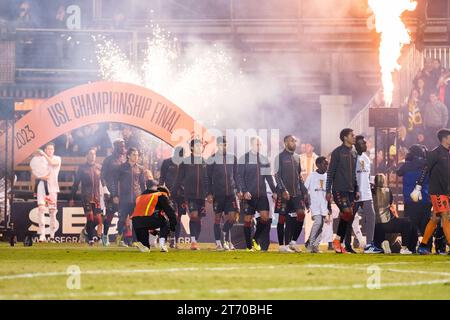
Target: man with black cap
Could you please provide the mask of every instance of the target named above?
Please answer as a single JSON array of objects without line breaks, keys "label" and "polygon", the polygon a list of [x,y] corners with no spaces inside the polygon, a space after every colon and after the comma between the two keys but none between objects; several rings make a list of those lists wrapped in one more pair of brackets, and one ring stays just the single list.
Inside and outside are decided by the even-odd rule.
[{"label": "man with black cap", "polygon": [[108,233],[110,225],[115,213],[119,211],[118,183],[120,166],[126,161],[126,153],[125,142],[121,139],[114,141],[114,149],[112,154],[104,159],[101,170],[101,178],[105,183],[107,188],[110,193],[109,201],[106,204],[106,215],[104,220],[102,242],[105,247],[109,245]]},{"label": "man with black cap", "polygon": [[[216,244],[216,250],[220,251],[225,250],[233,250],[234,248],[230,238],[231,234],[231,229],[237,218],[238,208],[236,196],[237,188],[237,158],[232,154],[227,154],[227,144],[225,135],[217,138],[217,152],[208,159],[208,165],[209,199],[213,198],[213,209],[215,214],[214,227],[214,233]],[[222,246],[220,230],[221,217],[224,213],[227,218],[222,230],[224,234],[224,245]]]},{"label": "man with black cap", "polygon": [[176,147],[173,152],[173,156],[162,161],[161,172],[159,181],[159,185],[166,186],[171,193],[173,201],[174,208],[177,216],[177,223],[175,231],[175,235],[170,245],[171,248],[177,248],[178,240],[180,235],[181,229],[181,216],[186,214],[186,205],[183,198],[182,189],[175,190],[174,188],[178,174],[179,170],[179,166],[182,160],[184,153],[183,147]]},{"label": "man with black cap", "polygon": [[198,139],[193,139],[190,143],[190,148],[191,154],[183,159],[180,165],[176,182],[173,190],[176,190],[183,187],[185,200],[187,204],[189,213],[190,220],[189,224],[191,239],[191,250],[200,250],[198,243],[197,244],[201,231],[201,219],[205,214],[205,201],[208,190],[208,180],[206,162],[202,156],[203,148],[202,141]]},{"label": "man with black cap", "polygon": [[159,236],[160,252],[169,252],[165,243],[170,231],[175,231],[177,221],[175,212],[170,200],[170,192],[167,187],[163,186],[157,187],[157,182],[153,180],[148,180],[146,183],[146,189],[141,195],[136,198],[136,205],[131,216],[133,229],[136,236],[136,247],[142,252],[148,252],[150,247],[149,240],[149,233],[159,228]]}]

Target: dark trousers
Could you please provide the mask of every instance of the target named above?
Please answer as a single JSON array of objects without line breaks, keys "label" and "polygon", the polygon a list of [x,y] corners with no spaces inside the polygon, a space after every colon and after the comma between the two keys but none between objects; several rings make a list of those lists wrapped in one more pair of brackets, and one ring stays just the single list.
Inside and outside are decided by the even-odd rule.
[{"label": "dark trousers", "polygon": [[392,218],[389,222],[385,223],[378,223],[375,225],[374,242],[375,246],[381,249],[381,244],[386,238],[386,234],[393,233],[401,233],[402,241],[402,246],[407,246],[409,250],[413,251],[416,246],[416,244],[410,241],[412,230],[411,224],[408,219],[398,218]]},{"label": "dark trousers", "polygon": [[149,231],[160,228],[159,237],[167,239],[169,232],[169,224],[167,220],[163,217],[158,215],[153,215],[149,217],[133,217],[133,228],[137,241],[150,248],[149,241]]},{"label": "dark trousers", "polygon": [[[430,218],[431,214],[431,203],[422,203],[406,202],[405,205],[404,216],[410,220],[411,225],[412,229],[412,233],[410,241],[415,244],[417,244],[419,235],[423,235],[427,224]],[[431,249],[432,243],[431,238],[428,244],[429,249]],[[413,251],[415,253],[415,247]]]}]

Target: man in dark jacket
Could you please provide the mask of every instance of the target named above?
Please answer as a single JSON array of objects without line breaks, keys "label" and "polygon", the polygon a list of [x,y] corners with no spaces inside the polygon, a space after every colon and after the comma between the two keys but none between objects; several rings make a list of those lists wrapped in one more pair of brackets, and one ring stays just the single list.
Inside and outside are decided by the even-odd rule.
[{"label": "man in dark jacket", "polygon": [[119,211],[118,183],[120,166],[126,162],[126,153],[125,142],[121,139],[118,140],[114,141],[114,149],[112,154],[104,159],[101,170],[101,175],[102,181],[104,181],[110,194],[108,201],[105,201],[106,209],[106,215],[104,221],[104,225],[102,238],[102,242],[105,247],[109,245],[108,233],[110,225],[115,213]]},{"label": "man in dark jacket", "polygon": [[172,196],[174,206],[177,217],[177,223],[174,238],[169,246],[172,248],[177,248],[178,240],[180,235],[181,229],[181,216],[186,214],[186,205],[184,201],[184,197],[182,191],[182,189],[174,190],[175,185],[179,170],[179,166],[182,160],[184,152],[183,148],[177,146],[174,150],[173,156],[162,161],[162,163],[159,184],[168,188]]},{"label": "man in dark jacket", "polygon": [[[250,141],[251,150],[242,156],[238,162],[238,172],[239,188],[242,192],[243,196],[243,203],[245,215],[244,222],[244,233],[247,247],[247,251],[259,251],[261,248],[258,242],[261,234],[266,230],[270,229],[271,223],[269,212],[270,207],[267,196],[266,184],[266,180],[273,194],[274,201],[276,201],[276,189],[273,177],[271,172],[270,163],[268,159],[259,152],[262,144],[261,138],[257,137],[252,137]],[[256,230],[252,241],[251,234],[251,230],[253,217],[257,210],[261,216],[257,220]]]},{"label": "man in dark jacket", "polygon": [[190,143],[191,154],[183,159],[180,165],[178,174],[174,189],[174,190],[183,189],[184,195],[188,208],[190,220],[189,224],[191,239],[191,250],[199,250],[198,241],[201,231],[201,219],[205,214],[205,201],[208,191],[208,180],[206,162],[202,157],[203,147],[202,142],[197,139],[193,139]]},{"label": "man in dark jacket", "polygon": [[[411,146],[404,162],[397,171],[397,175],[403,178],[404,215],[410,219],[413,230],[413,234],[411,237],[411,242],[417,244],[419,234],[423,235],[430,216],[431,216],[431,203],[429,193],[429,178],[427,175],[425,178],[422,185],[422,199],[417,202],[412,201],[410,195],[414,189],[417,182],[426,164],[426,155],[427,151],[425,146],[416,144]],[[430,250],[431,241],[429,241],[428,247]],[[416,252],[415,246],[412,251]]]},{"label": "man in dark jacket", "polygon": [[136,247],[142,252],[148,252],[150,247],[149,240],[149,232],[159,229],[159,236],[160,252],[168,252],[166,245],[166,240],[170,231],[174,231],[176,227],[177,221],[175,212],[170,200],[170,191],[164,186],[157,187],[156,181],[148,180],[147,183],[146,189],[136,200],[136,205],[131,216],[133,228],[137,240]]},{"label": "man in dark jacket", "polygon": [[[130,216],[134,210],[136,198],[139,195],[145,190],[145,182],[146,180],[143,167],[138,164],[139,156],[138,150],[134,148],[130,148],[127,152],[127,162],[121,165],[119,170],[118,183],[119,207],[118,237],[117,241],[121,247],[130,245],[132,236],[131,234],[130,221],[131,223]],[[124,230],[125,226],[127,229],[123,238]]]},{"label": "man in dark jacket", "polygon": [[[356,153],[353,149],[356,139],[353,130],[349,128],[345,128],[340,133],[340,138],[342,145],[333,150],[327,174],[326,193],[327,201],[330,202],[333,194],[333,198],[340,211],[339,222],[336,239],[332,242],[336,253],[346,253],[345,248],[340,244],[344,241],[347,230],[347,225],[352,223],[353,219],[353,212],[355,201],[359,196],[356,178]],[[379,253],[383,252],[379,249]]]},{"label": "man in dark jacket", "polygon": [[429,177],[429,191],[433,210],[432,217],[429,221],[425,229],[424,235],[420,244],[417,250],[418,254],[430,254],[427,244],[436,229],[439,222],[441,223],[443,230],[448,242],[450,243],[450,190],[449,185],[450,139],[450,129],[440,129],[437,134],[440,145],[427,154],[427,163],[423,169],[420,177],[413,191],[410,196],[415,203],[423,199],[422,190],[427,174]]},{"label": "man in dark jacket", "polygon": [[[300,252],[300,249],[297,248],[293,239],[294,233],[300,234],[298,230],[301,232],[305,216],[305,203],[308,198],[308,194],[301,175],[301,167],[299,154],[295,153],[297,140],[293,135],[289,135],[284,138],[285,149],[275,158],[275,178],[279,192],[274,210],[279,214],[277,228],[277,232],[279,244],[279,250],[282,252]],[[290,213],[296,213],[295,219],[290,216]],[[286,233],[283,227],[286,222]]]},{"label": "man in dark jacket", "polygon": [[[226,152],[227,144],[225,135],[217,138],[217,152],[208,159],[208,176],[210,197],[213,196],[213,207],[215,215],[214,228],[214,233],[216,244],[216,250],[220,251],[224,250],[233,250],[234,248],[230,238],[231,229],[237,218],[238,208],[236,196],[238,192],[237,187],[237,160],[235,156]],[[222,247],[220,223],[223,213],[227,218],[222,230],[224,234],[224,244]]]},{"label": "man in dark jacket", "polygon": [[75,175],[74,182],[72,187],[71,196],[69,203],[69,207],[74,205],[74,200],[80,184],[81,182],[81,200],[86,218],[86,230],[88,237],[88,242],[91,247],[94,244],[95,226],[98,225],[97,234],[100,237],[102,233],[102,211],[100,207],[100,196],[101,184],[100,171],[101,173],[100,165],[96,163],[96,148],[92,148],[87,152],[86,160],[87,160],[85,164],[80,165]]}]

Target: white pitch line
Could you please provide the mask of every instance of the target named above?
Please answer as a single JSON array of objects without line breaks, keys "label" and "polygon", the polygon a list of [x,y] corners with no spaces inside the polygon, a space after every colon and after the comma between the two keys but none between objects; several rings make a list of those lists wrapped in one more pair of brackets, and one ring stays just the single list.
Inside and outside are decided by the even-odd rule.
[{"label": "white pitch line", "polygon": [[[285,266],[278,265],[258,266],[248,266],[244,265],[232,266],[206,267],[201,268],[197,267],[177,268],[151,269],[122,269],[100,270],[91,270],[81,271],[79,275],[117,274],[153,273],[168,273],[179,272],[202,271],[218,271],[249,270],[271,270],[282,267],[283,268],[312,268],[349,269],[349,267],[354,270],[367,270],[362,266],[378,265],[376,266],[391,265],[404,265],[419,264],[422,262],[385,262],[387,263],[345,264],[300,264],[298,265],[292,264]],[[10,275],[6,275],[0,276],[0,281],[7,280],[36,278],[41,277],[66,276],[70,275],[66,272],[39,272],[35,273],[29,273]],[[417,273],[433,275],[437,275],[450,276],[450,273],[413,270],[385,269],[394,272],[402,272]]]},{"label": "white pitch line", "polygon": [[[317,286],[277,288],[245,289],[220,289],[198,290],[167,289],[163,290],[145,290],[133,292],[108,292],[72,293],[44,294],[37,294],[26,296],[17,294],[0,296],[0,300],[13,299],[50,299],[66,297],[67,298],[111,297],[130,296],[155,296],[171,294],[196,294],[205,293],[223,295],[237,293],[274,293],[297,292],[331,291],[336,290],[368,289],[365,284],[354,284],[352,285],[328,286]],[[436,279],[436,280],[405,282],[401,282],[380,284],[380,288],[395,287],[408,287],[424,285],[444,284],[450,282],[450,279]]]}]

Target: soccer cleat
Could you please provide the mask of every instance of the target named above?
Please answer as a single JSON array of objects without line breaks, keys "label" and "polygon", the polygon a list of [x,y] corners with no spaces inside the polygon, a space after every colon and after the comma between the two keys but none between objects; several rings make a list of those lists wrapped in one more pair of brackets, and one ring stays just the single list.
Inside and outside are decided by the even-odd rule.
[{"label": "soccer cleat", "polygon": [[94,247],[95,241],[94,240],[89,240],[88,245],[92,247],[93,245]]},{"label": "soccer cleat", "polygon": [[235,250],[236,250],[236,249],[231,241],[229,243],[230,250],[233,250],[231,251]]},{"label": "soccer cleat", "polygon": [[256,251],[260,251],[261,249],[260,245],[257,243],[255,239],[253,239],[252,242],[252,248]]},{"label": "soccer cleat", "polygon": [[334,241],[333,239],[333,247],[335,251],[335,253],[343,253],[343,250],[345,250],[341,245],[340,240],[335,239]]},{"label": "soccer cleat", "polygon": [[427,247],[419,245],[418,250],[417,248],[417,253],[421,255],[430,255],[431,253],[429,249]]},{"label": "soccer cleat", "polygon": [[[384,252],[385,253],[391,253],[390,248],[391,247],[389,247],[388,252],[384,251],[385,247],[382,243],[383,249],[377,248],[375,245],[371,244],[370,244],[366,246],[364,250],[364,253],[369,254],[380,254]],[[387,244],[389,245],[389,243]]]},{"label": "soccer cleat", "polygon": [[290,243],[288,248],[294,252],[299,253],[303,252],[296,246],[295,242],[291,243],[293,242]]},{"label": "soccer cleat", "polygon": [[176,247],[175,240],[176,239],[171,239],[169,247],[171,248],[175,248]]},{"label": "soccer cleat", "polygon": [[332,242],[330,242],[329,241],[327,250],[329,251],[333,251],[334,250],[333,247]]},{"label": "soccer cleat", "polygon": [[221,245],[223,244],[216,244],[216,251],[224,251],[225,250],[223,246]]},{"label": "soccer cleat", "polygon": [[128,246],[124,241],[120,241],[118,246],[121,247],[128,247]]},{"label": "soccer cleat", "polygon": [[346,247],[345,249],[347,253],[352,254],[357,254],[357,252],[351,247]]},{"label": "soccer cleat", "polygon": [[140,252],[149,252],[150,250],[149,248],[145,246],[140,242],[137,242],[133,243],[133,246],[137,248]]},{"label": "soccer cleat", "polygon": [[280,246],[279,248],[279,252],[287,253],[291,253],[296,252],[292,250],[288,247],[290,246]]},{"label": "soccer cleat", "polygon": [[400,254],[404,255],[408,255],[413,254],[408,248],[401,248],[400,253]]},{"label": "soccer cleat", "polygon": [[39,243],[45,243],[46,241],[46,237],[44,236],[40,236],[39,239]]},{"label": "soccer cleat", "polygon": [[192,242],[191,244],[191,248],[189,249],[194,250],[200,250],[199,246],[197,242]]},{"label": "soccer cleat", "polygon": [[49,243],[57,243],[55,239],[54,238],[50,238],[49,241]]},{"label": "soccer cleat", "polygon": [[101,239],[102,241],[103,246],[107,247],[108,246],[110,245],[109,239],[108,235],[102,235]]},{"label": "soccer cleat", "polygon": [[344,249],[346,248],[341,246],[341,253],[343,254],[347,254],[348,253],[346,249]]},{"label": "soccer cleat", "polygon": [[227,251],[231,250],[230,247],[229,242],[228,241],[224,241],[223,248],[223,249]]},{"label": "soccer cleat", "polygon": [[246,252],[254,252],[256,251],[252,248],[246,248]]},{"label": "soccer cleat", "polygon": [[165,245],[161,245],[160,248],[160,252],[168,252],[168,249],[166,245],[164,244]]}]

